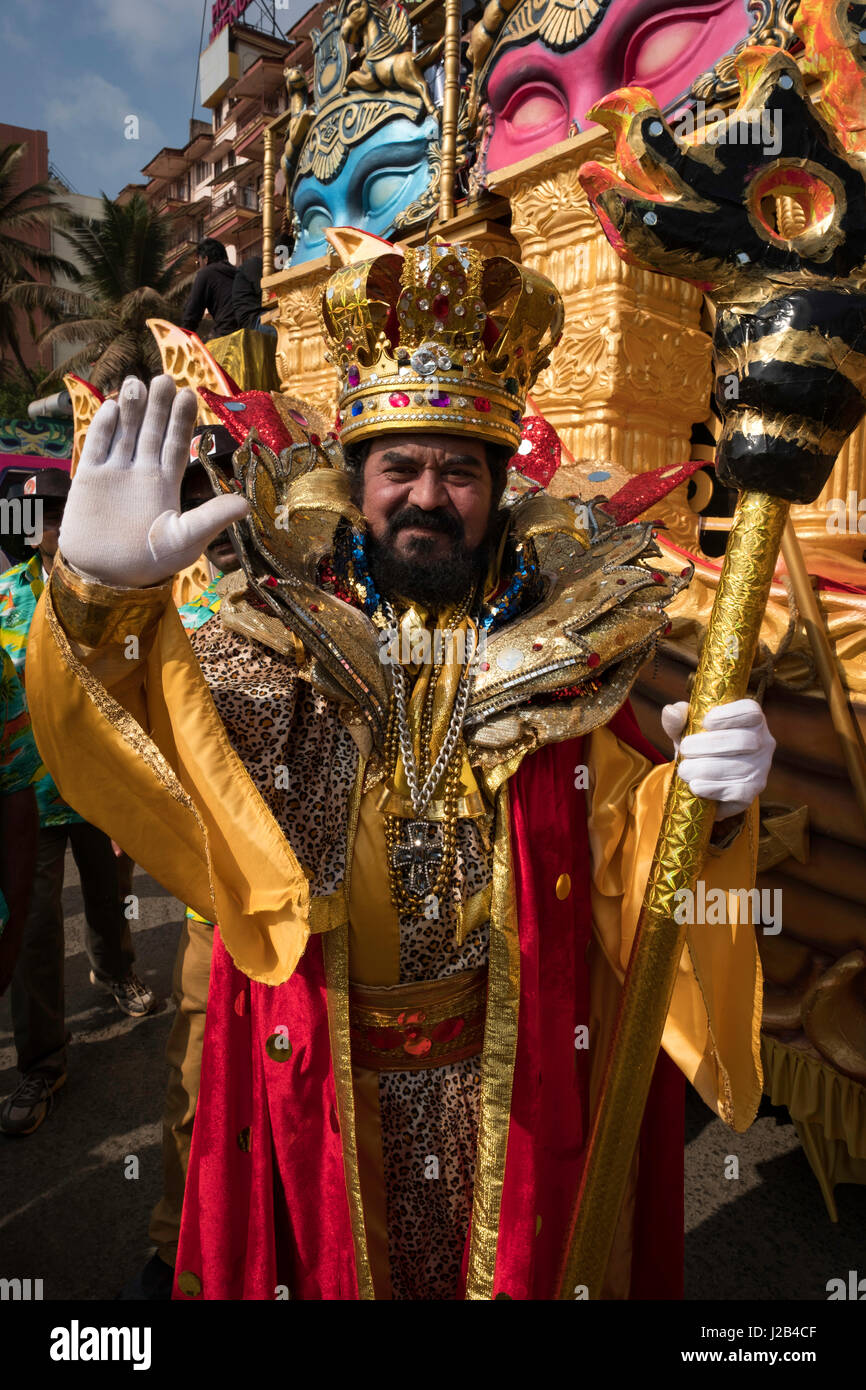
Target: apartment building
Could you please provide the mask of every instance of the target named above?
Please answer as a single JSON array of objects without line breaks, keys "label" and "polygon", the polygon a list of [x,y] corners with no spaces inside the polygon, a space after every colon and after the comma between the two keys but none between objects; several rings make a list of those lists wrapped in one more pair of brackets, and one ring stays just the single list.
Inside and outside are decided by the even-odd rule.
[{"label": "apartment building", "polygon": [[117,197],[121,203],[140,191],[172,224],[170,262],[192,264],[192,251],[203,236],[222,240],[234,265],[261,251],[262,226],[264,134],[267,125],[286,108],[288,100],[283,73],[286,62],[312,69],[312,47],[308,37],[327,5],[311,6],[286,37],[269,35],[242,23],[229,24],[218,32],[199,59],[200,102],[212,112],[210,122],[192,119],[186,145],[161,149],[141,171],[147,182],[128,184]]}]

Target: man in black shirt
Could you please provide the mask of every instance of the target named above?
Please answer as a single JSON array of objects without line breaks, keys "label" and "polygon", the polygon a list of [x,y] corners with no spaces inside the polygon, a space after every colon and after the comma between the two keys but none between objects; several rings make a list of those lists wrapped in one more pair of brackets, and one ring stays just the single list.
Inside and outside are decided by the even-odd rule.
[{"label": "man in black shirt", "polygon": [[263,265],[262,256],[249,256],[239,267],[233,286],[233,304],[238,327],[276,335],[276,329],[270,324],[263,324],[260,319],[263,312],[261,289],[261,280]]},{"label": "man in black shirt", "polygon": [[235,332],[239,326],[233,306],[232,292],[236,269],[228,260],[225,246],[216,239],[206,238],[199,243],[196,249],[199,268],[183,313],[183,327],[195,331],[206,311],[210,312],[217,336],[222,336]]}]

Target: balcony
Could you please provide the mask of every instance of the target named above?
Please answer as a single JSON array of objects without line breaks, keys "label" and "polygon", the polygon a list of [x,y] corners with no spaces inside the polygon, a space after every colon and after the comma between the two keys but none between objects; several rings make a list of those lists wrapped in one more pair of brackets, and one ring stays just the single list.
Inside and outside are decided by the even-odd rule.
[{"label": "balcony", "polygon": [[189,204],[188,196],[179,196],[174,193],[166,191],[159,194],[153,201],[153,205],[157,213],[162,216],[170,216],[187,211]]},{"label": "balcony", "polygon": [[205,231],[209,235],[218,228],[230,224],[246,223],[260,216],[259,196],[253,188],[230,185],[214,194],[210,212],[205,219]]},{"label": "balcony", "polygon": [[261,161],[264,154],[264,131],[273,119],[281,113],[281,104],[275,100],[269,100],[262,103],[260,107],[238,130],[238,135],[234,146],[236,153]]},{"label": "balcony", "polygon": [[234,98],[258,97],[264,94],[277,92],[286,85],[283,75],[284,59],[262,56],[252,63],[234,85],[231,94]]},{"label": "balcony", "polygon": [[215,133],[212,147],[208,156],[211,162],[215,163],[226,155],[234,148],[234,144],[237,137],[237,126],[233,114],[231,119]]},{"label": "balcony", "polygon": [[188,161],[184,151],[176,148],[164,148],[140,171],[153,179],[163,178],[170,179],[176,179],[185,174],[188,166]]},{"label": "balcony", "polygon": [[197,241],[186,236],[169,246],[166,252],[166,261],[167,265],[173,265],[190,255],[195,251]]}]

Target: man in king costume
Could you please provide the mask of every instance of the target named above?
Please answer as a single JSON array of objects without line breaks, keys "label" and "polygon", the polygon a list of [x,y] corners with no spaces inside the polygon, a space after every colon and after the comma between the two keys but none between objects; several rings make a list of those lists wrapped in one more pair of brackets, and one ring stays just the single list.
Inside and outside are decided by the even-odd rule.
[{"label": "man in king costume", "polygon": [[[506,484],[506,464],[519,444],[525,396],[561,328],[561,298],[539,273],[465,247],[434,244],[339,269],[323,292],[323,324],[341,381],[339,441],[284,399],[254,392],[207,400],[243,443],[235,455],[235,488],[182,516],[177,503],[197,403],[168,378],[126,384],[94,417],[67,507],[58,560],[32,635],[27,678],[39,747],[63,794],[88,820],[124,830],[123,848],[180,899],[217,924],[201,1078],[174,1294],[177,1299],[552,1299],[625,967],[673,770],[640,735],[626,696],[687,576],[660,572],[650,523],[618,526],[604,512]],[[682,1292],[683,1075],[735,1130],[750,1124],[760,1097],[759,1031],[761,984],[753,926],[738,920],[736,891],[754,883],[757,797],[774,747],[757,704],[746,700],[712,710],[702,731],[683,741],[677,772],[719,808],[704,883],[726,905],[718,924],[690,928],[605,1284],[609,1298],[676,1297]],[[244,568],[223,581],[220,610],[187,637],[170,599],[172,577],[231,523]],[[672,706],[663,720],[676,745],[686,706]]]}]

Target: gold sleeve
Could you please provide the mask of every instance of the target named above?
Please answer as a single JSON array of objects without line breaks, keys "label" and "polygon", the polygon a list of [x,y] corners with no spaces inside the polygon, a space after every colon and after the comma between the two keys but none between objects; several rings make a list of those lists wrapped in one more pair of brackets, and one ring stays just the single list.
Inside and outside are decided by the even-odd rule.
[{"label": "gold sleeve", "polygon": [[27,650],[27,693],[37,745],[64,799],[87,820],[114,837],[128,854],[169,891],[207,919],[218,921],[224,941],[237,966],[255,980],[278,984],[291,976],[309,936],[309,888],[293,852],[230,742],[171,598],[171,583],[144,590],[114,590],[82,580],[58,561],[35,613]]},{"label": "gold sleeve", "polygon": [[[742,897],[736,892],[753,888],[757,861],[757,802],[746,815],[744,826],[728,848],[710,848],[702,873],[704,903],[716,904],[706,923],[690,925],[663,1037],[663,1047],[710,1107],[735,1130],[742,1131],[752,1122],[761,1097],[760,1030],[762,999],[762,979],[754,926],[743,920]],[[659,831],[673,765],[654,766],[605,728],[591,734],[589,752],[591,885],[595,949],[592,956],[593,1019],[605,1034],[600,1051],[606,1054],[610,1030],[607,1023],[625,973]]]},{"label": "gold sleeve", "polygon": [[[53,610],[75,656],[98,682],[113,693],[115,699],[146,728],[147,723],[143,692],[148,654],[172,593],[172,582],[141,589],[114,587],[85,579],[70,568],[58,553],[52,569],[49,585]],[[28,655],[28,680],[33,665]]]}]

